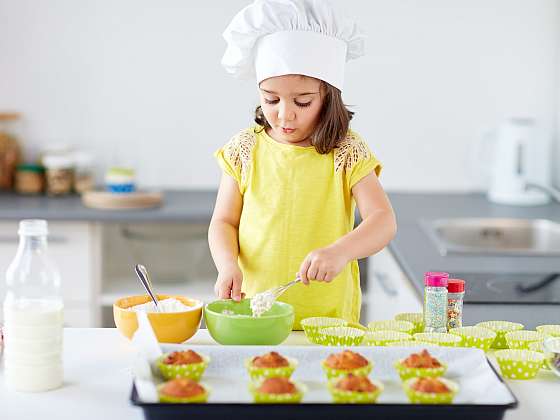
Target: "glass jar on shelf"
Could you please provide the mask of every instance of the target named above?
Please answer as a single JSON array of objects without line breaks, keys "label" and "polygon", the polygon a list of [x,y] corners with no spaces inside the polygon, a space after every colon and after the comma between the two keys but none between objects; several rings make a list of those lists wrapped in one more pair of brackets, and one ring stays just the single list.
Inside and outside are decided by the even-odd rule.
[{"label": "glass jar on shelf", "polygon": [[48,195],[53,196],[69,195],[72,191],[74,180],[74,162],[70,155],[45,155],[42,160],[46,170],[46,190]]},{"label": "glass jar on shelf", "polygon": [[17,166],[15,180],[15,189],[18,194],[27,194],[31,195],[35,194],[39,194],[43,192],[45,183],[44,167],[41,165],[28,163],[30,164],[21,164]]},{"label": "glass jar on shelf", "polygon": [[0,190],[10,190],[13,188],[16,168],[21,159],[21,149],[16,139],[16,125],[20,118],[20,114],[13,112],[0,112]]},{"label": "glass jar on shelf", "polygon": [[82,151],[77,151],[72,154],[74,162],[74,189],[77,193],[81,194],[87,191],[93,190],[95,186],[94,161],[94,156],[88,152]]}]

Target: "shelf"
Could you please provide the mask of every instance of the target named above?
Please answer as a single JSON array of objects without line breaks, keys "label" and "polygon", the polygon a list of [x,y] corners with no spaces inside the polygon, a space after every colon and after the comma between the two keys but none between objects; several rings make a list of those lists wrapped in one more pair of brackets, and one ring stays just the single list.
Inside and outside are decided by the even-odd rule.
[{"label": "shelf", "polygon": [[[158,294],[177,294],[186,296],[208,302],[216,299],[213,289],[215,280],[215,276],[211,278],[200,278],[195,281],[165,282],[153,283],[154,288]],[[112,306],[117,299],[128,296],[145,294],[143,289],[138,279],[131,276],[130,278],[126,277],[114,278],[105,281],[101,293],[99,302],[101,306]]]}]

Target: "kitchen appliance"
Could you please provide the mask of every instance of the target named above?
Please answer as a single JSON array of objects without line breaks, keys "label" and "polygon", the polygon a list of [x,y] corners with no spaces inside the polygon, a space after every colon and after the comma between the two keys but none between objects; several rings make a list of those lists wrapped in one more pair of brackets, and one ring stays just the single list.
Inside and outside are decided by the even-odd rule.
[{"label": "kitchen appliance", "polygon": [[524,273],[520,272],[512,273],[455,272],[454,272],[453,276],[466,280],[466,289],[464,302],[470,304],[475,303],[508,304],[537,304],[560,305],[560,274],[555,272],[547,273]]},{"label": "kitchen appliance", "polygon": [[501,204],[527,206],[547,204],[550,200],[550,185],[551,181],[550,166],[550,150],[549,142],[538,132],[535,120],[528,118],[510,118],[503,122],[497,129],[488,131],[483,138],[491,148],[490,155],[490,183],[487,196],[490,201]]}]

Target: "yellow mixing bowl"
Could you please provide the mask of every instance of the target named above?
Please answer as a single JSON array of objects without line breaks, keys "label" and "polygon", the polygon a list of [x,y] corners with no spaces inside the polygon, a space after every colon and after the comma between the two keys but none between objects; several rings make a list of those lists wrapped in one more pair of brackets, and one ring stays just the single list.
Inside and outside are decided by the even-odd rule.
[{"label": "yellow mixing bowl", "polygon": [[[203,302],[201,301],[178,295],[157,295],[159,300],[170,298],[174,298],[193,309],[188,311],[164,313],[148,312],[148,318],[159,342],[164,343],[182,343],[194,335],[199,328],[202,316],[202,312]],[[113,304],[113,312],[115,324],[118,330],[125,336],[130,339],[138,328],[137,313],[126,309],[134,306],[148,302],[152,299],[147,295],[140,296],[132,296],[119,299]]]}]

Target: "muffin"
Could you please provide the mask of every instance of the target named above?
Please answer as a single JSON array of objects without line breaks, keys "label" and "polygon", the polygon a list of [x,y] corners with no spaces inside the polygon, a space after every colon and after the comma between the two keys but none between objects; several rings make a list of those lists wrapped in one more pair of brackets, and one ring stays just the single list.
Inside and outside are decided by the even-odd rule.
[{"label": "muffin", "polygon": [[297,366],[297,361],[294,359],[284,357],[276,352],[273,351],[260,356],[256,356],[251,359],[245,360],[245,365],[252,380],[257,380],[266,378],[281,377],[289,378]]},{"label": "muffin", "polygon": [[341,352],[329,355],[326,359],[321,362],[324,371],[329,379],[336,378],[351,373],[358,376],[367,376],[371,371],[373,367],[373,363],[360,354],[349,350],[345,350]]},{"label": "muffin", "polygon": [[162,375],[165,379],[182,378],[188,378],[197,381],[200,379],[206,368],[210,360],[207,356],[203,356],[192,350],[187,350],[183,351],[177,351],[165,354],[158,359],[156,363]]},{"label": "muffin", "polygon": [[406,380],[415,377],[438,377],[443,375],[447,369],[447,365],[441,362],[436,358],[434,358],[425,348],[419,353],[413,353],[405,359],[398,360],[394,365],[402,380]]},{"label": "muffin", "polygon": [[275,377],[273,378],[266,378],[259,383],[260,384],[251,383],[249,387],[256,403],[299,403],[303,396],[304,390],[302,385],[295,384],[285,377]]},{"label": "muffin", "polygon": [[450,404],[458,391],[458,386],[453,382],[442,378],[421,377],[410,379],[404,382],[403,387],[411,403],[428,404]]},{"label": "muffin", "polygon": [[383,389],[383,385],[379,382],[372,381],[366,376],[356,376],[358,375],[349,374],[329,381],[328,387],[335,403],[374,403]]},{"label": "muffin", "polygon": [[176,378],[157,386],[160,402],[167,403],[197,403],[206,402],[208,398],[208,391],[204,386],[193,380],[188,378]]}]

